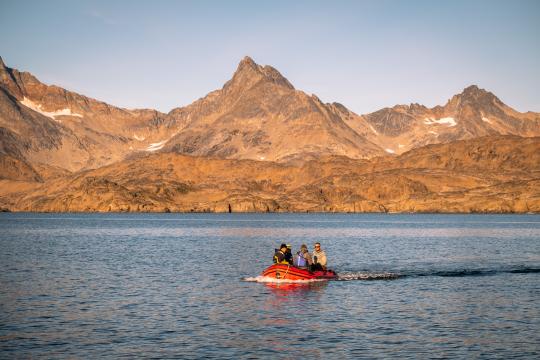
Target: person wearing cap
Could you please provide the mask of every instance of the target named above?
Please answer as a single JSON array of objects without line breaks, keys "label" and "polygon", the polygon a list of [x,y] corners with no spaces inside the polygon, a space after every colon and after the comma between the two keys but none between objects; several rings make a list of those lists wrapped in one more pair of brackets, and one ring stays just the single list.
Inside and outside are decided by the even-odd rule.
[{"label": "person wearing cap", "polygon": [[312,254],[313,258],[313,264],[311,268],[313,270],[326,270],[327,262],[326,254],[325,254],[324,250],[321,249],[321,245],[318,241],[314,246],[314,250]]},{"label": "person wearing cap", "polygon": [[301,250],[296,253],[294,260],[294,264],[296,267],[303,268],[307,268],[312,265],[312,260],[311,256],[308,251],[307,245],[303,244],[302,244],[300,249]]},{"label": "person wearing cap", "polygon": [[277,264],[289,264],[289,263],[286,259],[287,245],[283,243],[280,246],[279,251],[277,248],[276,250],[273,258],[273,262]]},{"label": "person wearing cap", "polygon": [[293,261],[292,248],[291,244],[288,244],[286,245],[287,249],[285,253],[285,259],[289,265],[290,264],[293,265]]}]

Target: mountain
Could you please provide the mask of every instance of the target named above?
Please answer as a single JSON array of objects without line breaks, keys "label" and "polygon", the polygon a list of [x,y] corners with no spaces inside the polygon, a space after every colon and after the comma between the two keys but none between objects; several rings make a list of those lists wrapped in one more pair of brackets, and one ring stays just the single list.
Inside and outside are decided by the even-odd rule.
[{"label": "mountain", "polygon": [[311,211],[370,212],[540,212],[540,137],[492,136],[444,144],[431,145],[410,151],[399,156],[384,156],[362,161],[341,156],[328,156],[298,164],[188,156],[174,153],[156,153],[140,158],[127,160],[97,169],[55,178],[42,183],[3,181],[0,206],[16,211],[190,211],[206,212],[288,211],[301,212]]},{"label": "mountain", "polygon": [[282,161],[297,159],[306,160],[327,154],[342,155],[354,158],[366,158],[383,154],[382,149],[359,134],[347,125],[338,109],[334,106],[322,103],[317,97],[295,89],[288,80],[272,67],[258,65],[250,57],[245,57],[240,63],[232,78],[221,89],[211,93],[187,107],[174,109],[169,113],[176,123],[183,124],[181,131],[166,142],[163,150],[192,155],[231,158]]},{"label": "mountain", "polygon": [[315,96],[296,89],[285,77],[272,67],[259,65],[247,56],[239,64],[231,79],[221,88],[187,106],[174,109],[167,114],[149,109],[122,109],[55,86],[45,85],[29,73],[7,67],[0,57],[0,150],[1,164],[11,164],[12,170],[3,172],[0,178],[36,179],[40,181],[61,169],[73,172],[97,168],[132,157],[155,152],[171,152],[190,155],[234,159],[249,159],[284,162],[301,162],[329,155],[344,156],[359,159],[367,159],[387,153],[401,153],[427,144],[442,143],[488,135],[509,134],[524,136],[540,136],[540,115],[536,113],[519,113],[504,104],[492,94],[475,86],[471,86],[449,100],[447,104],[430,109],[418,104],[396,106],[365,115],[358,115],[338,103],[323,103]]},{"label": "mountain", "polygon": [[168,113],[147,109],[122,109],[53,85],[45,85],[29,73],[7,67],[0,57],[0,208],[18,211],[238,211],[457,212],[540,212],[540,113],[520,113],[504,104],[494,94],[472,85],[443,105],[430,108],[418,104],[398,105],[360,116],[338,103],[324,103],[317,97],[298,90],[276,69],[258,64],[246,56],[224,86],[187,106],[173,109]]},{"label": "mountain", "polygon": [[366,158],[382,154],[382,149],[358,134],[342,120],[342,110],[331,104],[324,104],[316,97],[297,90],[274,67],[258,65],[247,56],[240,63],[232,78],[220,89],[186,107],[173,109],[169,114],[147,109],[131,110],[119,108],[58,87],[45,85],[29,73],[7,67],[0,58],[0,156],[9,158],[12,163],[17,160],[21,167],[20,171],[10,173],[9,178],[40,178],[35,170],[31,176],[23,167],[31,168],[36,164],[56,167],[74,171],[96,168],[143,153],[166,151],[205,156],[286,161],[296,159],[305,160],[327,154],[343,155],[358,158]]},{"label": "mountain", "polygon": [[[58,87],[45,85],[29,73],[8,68],[0,57],[0,155],[17,159],[28,164],[44,164],[63,168],[72,171],[99,167],[123,159],[135,150],[147,147],[153,137],[161,137],[159,126],[164,121],[165,115],[153,110],[131,110],[121,109]],[[140,147],[141,139],[146,141]]]},{"label": "mountain", "polygon": [[367,137],[380,146],[393,153],[402,153],[408,150],[429,144],[442,143],[491,135],[517,135],[526,137],[540,135],[540,114],[531,112],[519,113],[502,102],[492,93],[473,85],[464,89],[462,93],[454,96],[443,106],[437,106],[430,109],[420,104],[399,105],[362,116],[373,128],[372,133],[366,133]]}]

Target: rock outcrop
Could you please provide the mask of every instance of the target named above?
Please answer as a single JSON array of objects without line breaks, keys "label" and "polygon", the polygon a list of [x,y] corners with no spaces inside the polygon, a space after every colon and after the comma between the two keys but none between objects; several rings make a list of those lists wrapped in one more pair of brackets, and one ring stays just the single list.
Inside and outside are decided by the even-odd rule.
[{"label": "rock outcrop", "polygon": [[172,153],[158,153],[117,163],[98,169],[53,178],[1,196],[0,206],[15,211],[115,211],[248,212],[301,212],[312,211],[341,212],[540,212],[540,137],[524,138],[513,136],[496,136],[429,146],[411,151],[397,157],[387,156],[364,160],[331,156],[301,164],[287,164],[272,162],[194,157]]}]

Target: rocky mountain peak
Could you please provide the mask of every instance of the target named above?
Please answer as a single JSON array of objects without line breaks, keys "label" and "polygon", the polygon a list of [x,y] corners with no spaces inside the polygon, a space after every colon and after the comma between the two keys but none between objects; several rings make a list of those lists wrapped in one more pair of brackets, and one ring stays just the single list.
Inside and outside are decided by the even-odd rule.
[{"label": "rocky mountain peak", "polygon": [[251,57],[247,56],[245,56],[240,62],[238,66],[237,71],[241,71],[244,69],[256,69],[259,67],[258,66]]},{"label": "rocky mountain peak", "polygon": [[477,102],[490,102],[494,100],[499,100],[494,94],[490,92],[480,88],[476,85],[471,85],[464,89],[461,94],[457,95],[463,100]]},{"label": "rocky mountain peak", "polygon": [[465,98],[478,98],[483,97],[487,95],[494,95],[489,92],[485,90],[480,88],[476,85],[472,85],[465,88],[460,95]]},{"label": "rocky mountain peak", "polygon": [[485,91],[484,89],[480,89],[476,84],[473,84],[467,87],[463,90],[463,93],[475,93]]},{"label": "rocky mountain peak", "polygon": [[236,78],[241,78],[245,80],[248,78],[260,77],[262,71],[262,67],[254,62],[252,58],[246,55],[239,63],[235,72],[233,75],[233,81],[235,77]]},{"label": "rocky mountain peak", "polygon": [[284,86],[291,89],[295,89],[292,85],[278,70],[270,66],[262,66],[258,64],[249,56],[245,56],[240,62],[231,80],[224,85],[227,87],[235,87],[248,88],[261,81],[273,83],[280,86]]},{"label": "rocky mountain peak", "polygon": [[490,92],[480,88],[476,85],[471,85],[464,89],[461,93],[454,96],[449,100],[445,107],[456,108],[462,108],[467,106],[471,106],[480,110],[484,111],[488,111],[495,106],[496,107],[505,106],[494,94]]},{"label": "rocky mountain peak", "polygon": [[6,67],[4,62],[1,56],[0,57],[0,69],[5,69]]}]

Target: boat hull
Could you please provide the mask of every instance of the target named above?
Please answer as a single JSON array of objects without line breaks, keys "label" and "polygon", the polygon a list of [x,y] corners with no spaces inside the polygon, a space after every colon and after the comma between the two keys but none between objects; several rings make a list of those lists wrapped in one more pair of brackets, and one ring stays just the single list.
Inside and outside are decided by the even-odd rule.
[{"label": "boat hull", "polygon": [[336,278],[337,274],[333,270],[321,271],[317,271],[311,272],[306,269],[301,269],[291,265],[279,264],[274,264],[263,271],[262,274],[263,276],[272,278],[280,280],[290,280],[294,281],[301,280],[315,280],[319,279],[328,280]]}]

